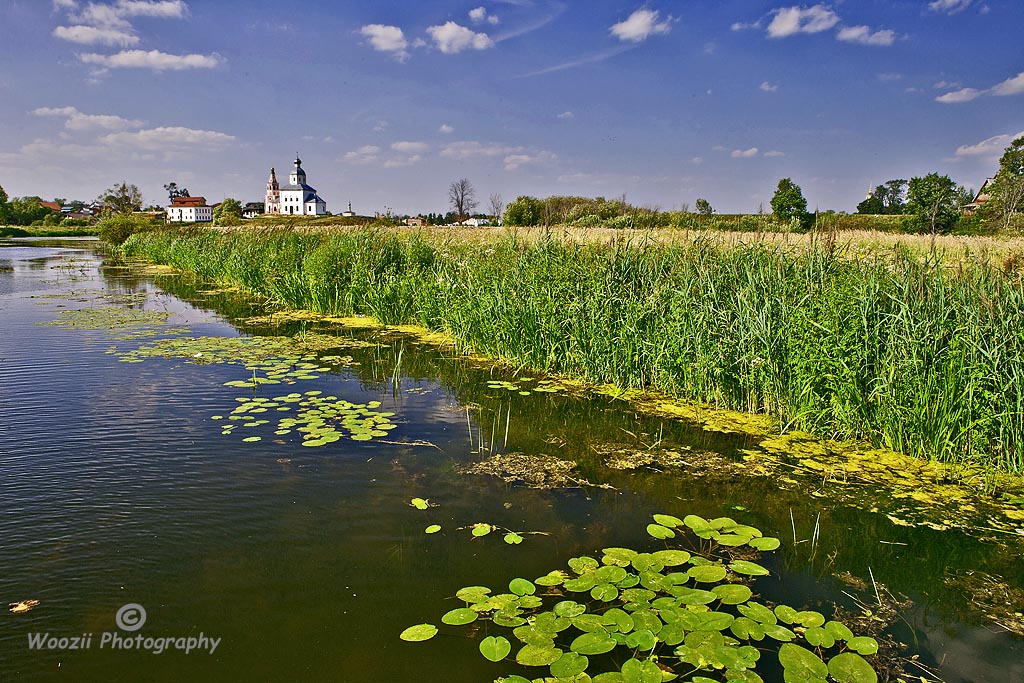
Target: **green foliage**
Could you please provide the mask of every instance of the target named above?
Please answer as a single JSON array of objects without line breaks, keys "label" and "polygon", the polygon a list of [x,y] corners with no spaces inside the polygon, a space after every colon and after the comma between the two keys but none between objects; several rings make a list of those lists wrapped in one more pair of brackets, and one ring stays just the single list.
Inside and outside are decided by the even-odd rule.
[{"label": "green foliage", "polygon": [[35,196],[17,197],[11,198],[8,202],[6,193],[0,187],[0,225],[11,225],[20,226],[43,225],[43,220],[52,215],[59,219],[59,215],[51,209],[42,205],[40,197]]},{"label": "green foliage", "polygon": [[110,187],[96,199],[103,205],[107,214],[128,214],[141,210],[143,202],[141,193],[136,185],[123,181]]},{"label": "green foliage", "polygon": [[[414,322],[450,333],[462,346],[527,367],[627,387],[648,387],[727,408],[772,414],[781,425],[838,438],[864,440],[916,456],[1024,472],[1024,423],[1015,407],[1024,404],[1024,296],[1013,267],[983,263],[953,271],[933,259],[919,260],[899,250],[866,259],[849,258],[839,249],[818,243],[798,252],[762,243],[725,246],[699,240],[679,245],[577,244],[549,239],[524,244],[511,233],[489,247],[364,230],[329,235],[271,231],[224,234],[203,229],[189,233],[163,230],[131,236],[123,245],[124,253],[196,272],[210,280],[236,283],[288,306],[331,314],[367,314],[389,323]],[[733,221],[729,217],[711,216],[708,221]],[[877,217],[899,222],[909,217]]]},{"label": "green foliage", "polygon": [[996,210],[1000,219],[1002,228],[1007,231],[1011,226],[1015,218],[1024,208],[1024,135],[1013,141],[1006,149],[1000,160],[1000,166],[991,189],[992,198],[990,202]]},{"label": "green foliage", "polygon": [[904,179],[894,179],[876,187],[870,196],[857,206],[857,212],[861,214],[884,215],[894,215],[903,214],[905,207],[905,195],[908,181]]},{"label": "green foliage", "polygon": [[152,230],[155,226],[149,218],[115,213],[100,220],[96,227],[100,239],[114,246],[119,246],[134,234],[148,230]]},{"label": "green foliage", "polygon": [[519,196],[506,208],[502,223],[507,226],[520,226],[527,227],[540,225],[543,219],[544,210],[543,203],[535,197],[527,196]]},{"label": "green foliage", "polygon": [[959,218],[962,206],[968,201],[964,189],[959,187],[947,176],[941,176],[934,172],[922,177],[914,177],[909,182],[908,197],[906,207],[906,212],[916,217],[919,231],[933,234],[946,233],[951,231]]},{"label": "green foliage", "polygon": [[698,198],[695,203],[695,208],[698,214],[703,215],[712,215],[714,212],[714,210],[710,203],[706,199],[702,198]]},{"label": "green foliage", "polygon": [[213,213],[214,224],[220,226],[231,226],[240,224],[242,217],[242,206],[240,201],[232,198],[225,198],[218,206],[214,208]]},{"label": "green foliage", "polygon": [[783,178],[779,182],[776,190],[771,200],[772,214],[776,221],[784,225],[794,225],[798,228],[807,226],[811,218],[807,211],[807,201],[803,196],[801,188],[794,183],[790,178]]},{"label": "green foliage", "polygon": [[[825,682],[830,675],[837,683],[877,683],[877,675],[866,657],[877,653],[878,643],[871,637],[856,637],[849,628],[835,620],[827,623],[821,613],[779,605],[774,610],[754,600],[748,572],[737,571],[740,566],[760,568],[756,575],[767,575],[769,571],[750,560],[729,561],[739,545],[746,557],[758,555],[749,542],[763,537],[759,530],[725,517],[709,520],[690,514],[683,520],[667,515],[655,515],[657,525],[668,524],[702,550],[699,554],[671,548],[650,553],[626,548],[607,548],[593,556],[570,558],[567,571],[557,569],[536,580],[548,589],[540,596],[534,595],[535,584],[517,577],[509,583],[511,593],[491,594],[489,587],[469,586],[456,592],[466,606],[448,611],[440,620],[453,628],[473,623],[474,634],[495,630],[478,628],[477,620],[491,621],[495,627],[510,629],[509,635],[521,644],[514,658],[518,665],[546,670],[558,680],[582,680],[662,683],[684,674],[696,681],[759,681],[762,660],[774,655],[787,681]],[[479,644],[479,652],[490,662],[501,662],[516,649],[506,635],[487,635]],[[428,623],[403,630],[401,638],[408,641],[429,640],[438,630]],[[515,675],[500,680],[520,680]]]}]

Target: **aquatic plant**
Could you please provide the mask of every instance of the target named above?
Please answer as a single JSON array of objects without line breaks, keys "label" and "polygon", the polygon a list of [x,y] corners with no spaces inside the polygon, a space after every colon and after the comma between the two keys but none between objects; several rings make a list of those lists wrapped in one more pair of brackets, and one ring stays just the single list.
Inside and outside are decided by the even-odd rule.
[{"label": "aquatic plant", "polygon": [[413,322],[448,333],[464,347],[536,369],[619,386],[653,388],[720,407],[772,414],[780,430],[796,428],[822,436],[867,441],[908,454],[955,463],[983,463],[997,470],[1024,471],[1024,290],[1014,275],[983,259],[952,270],[936,256],[918,258],[899,248],[865,258],[824,241],[796,250],[764,243],[723,245],[700,239],[678,244],[637,243],[581,244],[549,238],[526,243],[509,233],[486,245],[367,230],[325,234],[299,234],[282,231],[224,234],[206,231],[141,233],[126,240],[122,253],[194,271],[211,280],[240,284],[285,306],[341,315],[369,314],[386,323]]},{"label": "aquatic plant", "polygon": [[[878,652],[878,642],[872,637],[855,635],[845,624],[812,610],[800,610],[781,604],[773,606],[757,599],[750,583],[770,571],[748,557],[779,548],[779,539],[764,536],[759,530],[726,517],[708,520],[692,514],[683,518],[657,513],[647,528],[648,535],[666,541],[666,548],[647,553],[620,547],[604,548],[598,557],[582,556],[568,560],[568,571],[559,568],[532,581],[519,577],[511,579],[506,592],[495,593],[487,586],[470,586],[459,589],[455,597],[465,604],[442,615],[441,624],[457,627],[473,624],[481,655],[495,663],[511,658],[518,664],[542,672],[535,681],[614,683],[658,683],[684,677],[693,683],[760,682],[769,651],[775,657],[787,683],[874,683],[879,679],[868,658]],[[441,631],[435,624],[423,623],[405,628],[398,637],[409,642],[428,641]],[[509,675],[497,680],[506,683],[530,683],[523,675]],[[667,544],[685,539],[696,542],[687,550]],[[497,635],[491,627],[476,628],[481,620],[506,630]]]}]

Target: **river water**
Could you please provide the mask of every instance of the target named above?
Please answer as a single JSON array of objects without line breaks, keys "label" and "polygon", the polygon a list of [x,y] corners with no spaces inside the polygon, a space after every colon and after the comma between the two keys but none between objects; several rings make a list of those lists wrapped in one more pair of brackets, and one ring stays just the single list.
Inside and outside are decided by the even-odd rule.
[{"label": "river water", "polygon": [[[476,651],[483,631],[442,626],[441,634],[426,643],[403,643],[398,633],[462,605],[452,596],[464,585],[504,586],[514,577],[538,578],[574,557],[616,545],[648,550],[662,546],[644,532],[652,514],[729,516],[782,539],[783,547],[759,560],[774,572],[754,587],[767,600],[830,612],[834,603],[854,612],[875,604],[872,579],[903,602],[886,633],[909,645],[901,656],[915,658],[950,683],[1024,681],[1024,642],[985,616],[979,586],[993,585],[1012,601],[1024,585],[1019,538],[996,541],[960,531],[895,525],[885,515],[885,491],[876,506],[852,505],[765,477],[746,477],[694,464],[707,452],[728,460],[757,441],[754,437],[713,432],[637,413],[611,397],[534,390],[542,380],[395,335],[322,329],[311,323],[252,321],[267,310],[262,303],[176,275],[117,265],[90,240],[2,240],[0,244],[0,603],[39,601],[30,610],[0,612],[0,681],[487,681],[512,673],[542,676],[508,661],[492,664]],[[129,356],[162,338],[336,334],[339,348],[320,351],[306,377],[250,389],[224,384],[249,380],[253,372],[238,364],[194,362],[201,358]],[[290,392],[367,406],[387,428],[364,440],[343,438],[308,448],[279,425],[227,420],[242,402],[260,397],[286,417]],[[579,463],[575,475],[596,486],[532,488],[484,475],[459,473],[459,467],[496,453],[544,454]],[[609,451],[683,453],[683,466],[607,467]],[[193,638],[195,652],[139,650],[101,642],[102,638]],[[70,640],[32,648],[33,633]],[[497,531],[479,539],[467,528],[480,522]],[[87,326],[67,311],[100,311]],[[524,539],[514,546],[501,539],[511,529]],[[782,680],[770,666],[760,671],[766,680]],[[409,504],[415,497],[430,501],[425,511]],[[130,325],[110,315],[129,311]]]}]

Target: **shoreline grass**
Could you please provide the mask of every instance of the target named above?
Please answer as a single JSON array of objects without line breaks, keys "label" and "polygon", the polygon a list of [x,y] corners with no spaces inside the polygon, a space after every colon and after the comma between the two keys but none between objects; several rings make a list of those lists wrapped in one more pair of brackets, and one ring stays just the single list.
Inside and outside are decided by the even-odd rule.
[{"label": "shoreline grass", "polygon": [[862,441],[923,458],[1019,473],[1024,471],[1024,289],[1018,272],[996,250],[966,248],[952,259],[928,242],[864,246],[805,236],[746,240],[702,235],[604,238],[556,231],[494,233],[352,229],[329,231],[254,230],[193,230],[160,230],[133,235],[120,248],[125,255],[196,272],[207,279],[235,284],[288,306],[331,315],[368,314],[387,324],[416,323],[448,334],[472,350],[546,371],[632,388],[650,388],[724,408],[771,414],[781,429],[795,428],[829,438]]}]

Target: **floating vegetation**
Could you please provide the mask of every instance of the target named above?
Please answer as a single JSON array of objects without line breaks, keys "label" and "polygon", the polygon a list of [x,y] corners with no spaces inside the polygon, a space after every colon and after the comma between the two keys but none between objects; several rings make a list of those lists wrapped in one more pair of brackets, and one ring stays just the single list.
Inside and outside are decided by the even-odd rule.
[{"label": "floating vegetation", "polygon": [[[296,417],[285,417],[278,420],[273,434],[281,436],[296,432],[302,433],[303,447],[316,447],[334,443],[346,437],[355,441],[368,441],[376,437],[388,436],[389,431],[398,427],[389,420],[395,413],[377,411],[381,404],[375,401],[364,404],[355,404],[334,396],[323,396],[321,390],[302,393],[295,392],[270,398],[235,399],[240,403],[227,418],[235,422],[224,425],[221,433],[230,436],[240,425],[242,429],[261,427],[273,421],[256,417],[270,412],[289,412],[294,409],[297,413]],[[260,436],[243,438],[243,442],[260,441]]]},{"label": "floating vegetation", "polygon": [[22,601],[9,603],[9,611],[13,613],[23,613],[31,610],[41,603],[37,600],[31,599]]},{"label": "floating vegetation", "polygon": [[590,449],[604,458],[604,464],[612,469],[627,470],[636,469],[642,467],[671,467],[690,466],[691,463],[684,458],[684,451],[688,456],[692,449],[687,446],[679,446],[673,449],[659,448],[653,447],[641,450],[627,444],[591,444]]},{"label": "floating vegetation", "polygon": [[1013,587],[1000,577],[975,570],[965,570],[957,572],[946,571],[945,584],[961,593],[970,610],[1000,628],[1024,638],[1024,590]]},{"label": "floating vegetation", "polygon": [[324,363],[346,367],[354,364],[350,356],[318,356],[317,354],[346,347],[358,341],[324,334],[307,333],[294,337],[278,336],[226,337],[182,337],[160,340],[120,354],[123,360],[139,360],[149,358],[179,358],[195,364],[227,363],[245,365],[249,371],[257,370],[276,374],[283,367],[306,371],[298,374],[313,375],[316,371],[327,372],[331,367],[323,367]]},{"label": "floating vegetation", "polygon": [[478,522],[470,525],[458,528],[459,531],[470,530],[472,538],[479,538],[490,535],[493,532],[497,532],[502,533],[503,542],[509,545],[519,545],[524,541],[524,537],[528,535],[550,535],[546,532],[528,531],[514,531],[505,527],[485,522]]},{"label": "floating vegetation", "polygon": [[[498,636],[490,628],[479,644],[479,653],[489,661],[500,662],[512,657],[518,665],[541,670],[541,680],[605,683],[658,683],[683,677],[695,683],[739,682],[758,683],[764,679],[756,672],[766,654],[774,655],[788,683],[876,683],[879,679],[871,660],[877,660],[878,642],[872,636],[856,635],[847,625],[820,612],[757,601],[752,585],[754,577],[769,575],[769,570],[753,560],[734,558],[738,551],[746,556],[771,545],[759,530],[725,517],[709,520],[696,516],[655,515],[647,533],[662,539],[689,538],[691,550],[670,547],[650,553],[612,546],[595,555],[570,558],[567,571],[559,568],[533,580],[512,578],[505,592],[494,593],[487,586],[466,586],[455,594],[466,606],[447,611],[440,622],[454,628],[485,620],[510,631]],[[424,623],[404,629],[399,638],[412,642],[428,641],[440,632],[435,624]],[[497,679],[509,683],[530,683],[524,676],[512,675]]]},{"label": "floating vegetation", "polygon": [[575,473],[576,463],[547,455],[527,455],[515,452],[504,454],[497,454],[481,461],[455,466],[455,472],[462,474],[492,475],[507,482],[524,484],[532,488],[599,487],[604,488],[612,488],[608,485],[596,485]]},{"label": "floating vegetation", "polygon": [[100,306],[89,308],[62,310],[57,320],[39,323],[40,325],[62,327],[74,329],[112,331],[111,337],[118,340],[145,339],[168,334],[178,334],[187,331],[183,328],[169,328],[166,324],[170,314],[167,312],[125,308],[114,306]]}]

